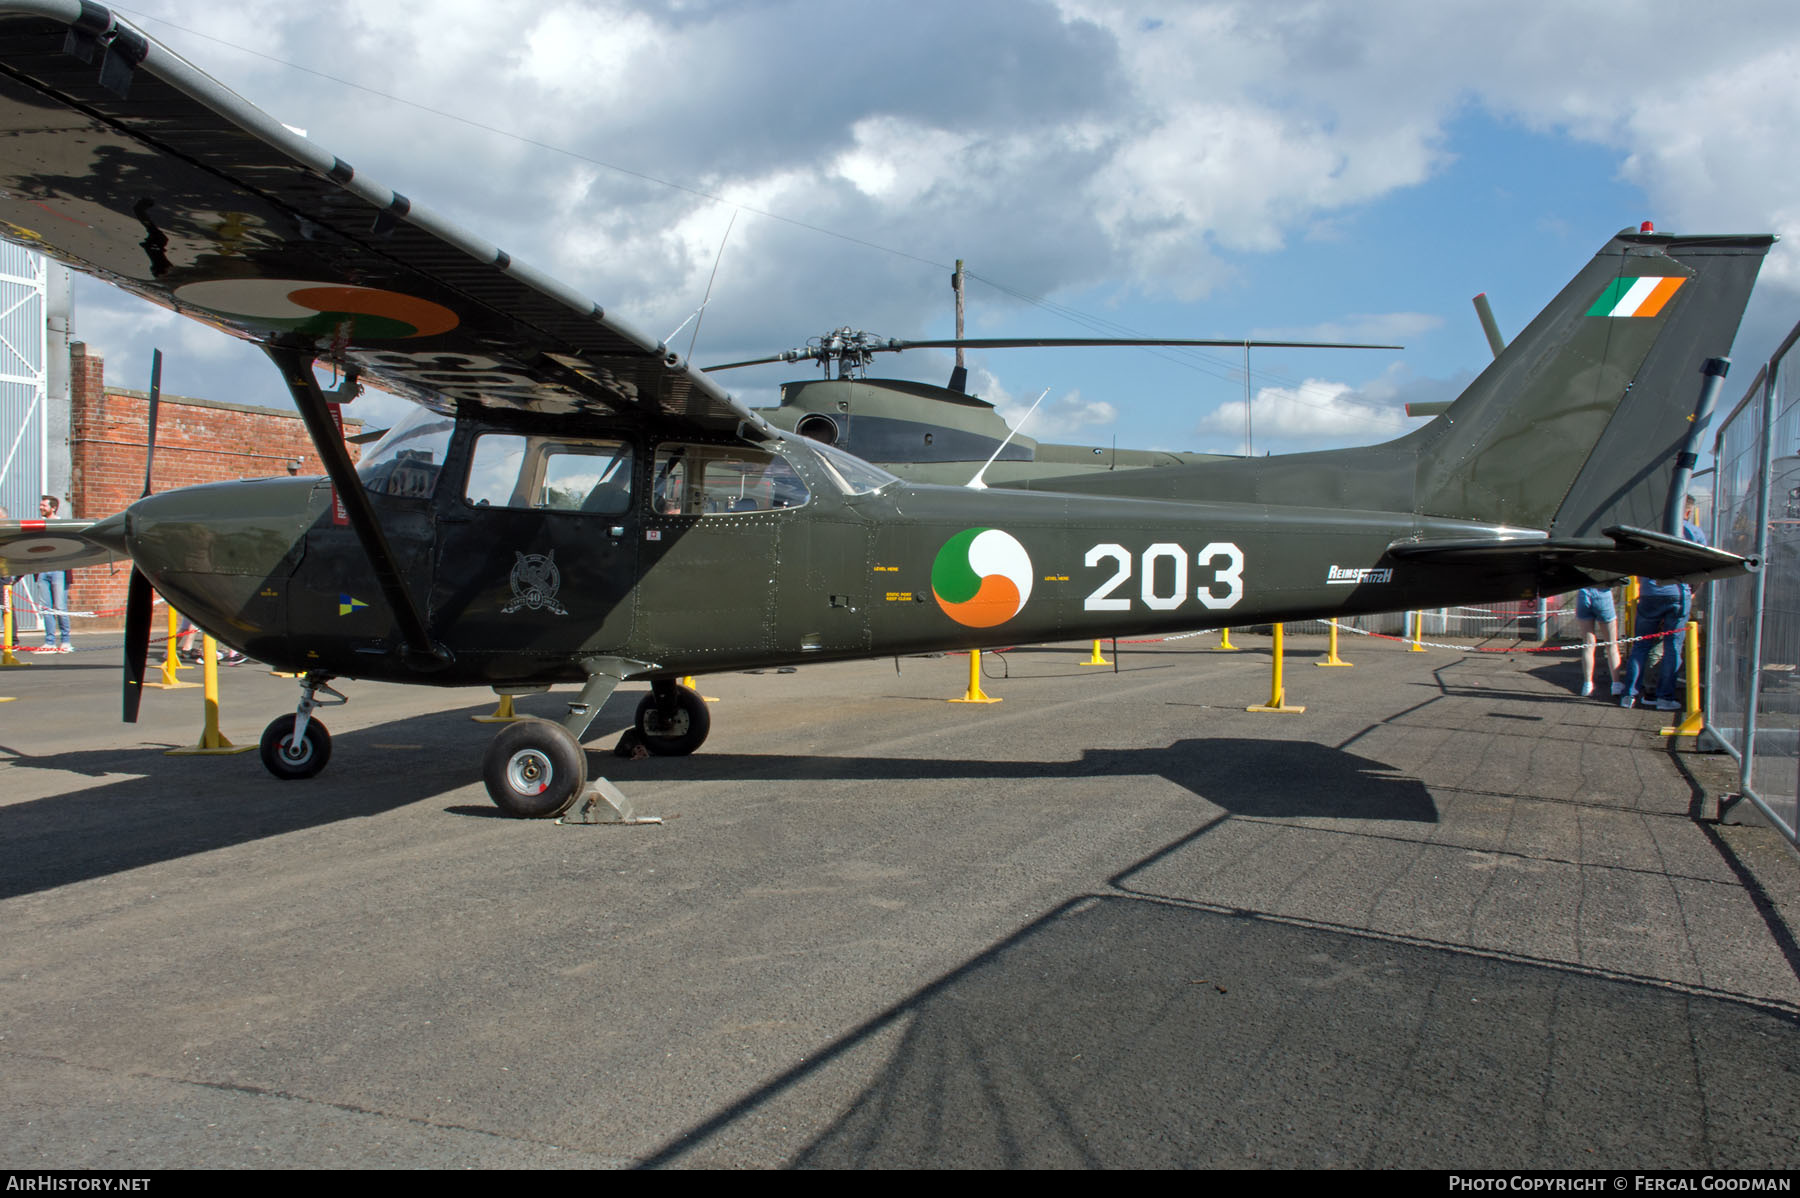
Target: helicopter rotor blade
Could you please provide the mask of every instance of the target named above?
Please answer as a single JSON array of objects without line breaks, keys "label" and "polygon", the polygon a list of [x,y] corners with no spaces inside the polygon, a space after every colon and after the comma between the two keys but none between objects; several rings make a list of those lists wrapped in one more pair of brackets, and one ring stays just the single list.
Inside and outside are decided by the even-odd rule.
[{"label": "helicopter rotor blade", "polygon": [[823,355],[816,347],[806,349],[788,350],[777,354],[736,362],[711,365],[702,368],[702,372],[713,372],[757,365],[781,362],[790,362],[815,359]]},{"label": "helicopter rotor blade", "polygon": [[705,373],[780,362],[794,362],[839,356],[846,353],[865,354],[927,348],[956,348],[979,349],[1062,347],[1096,348],[1118,347],[1364,349],[1399,350],[1404,346],[1379,344],[1247,339],[993,338],[963,338],[908,340],[867,336],[847,345],[811,346],[753,359],[703,367]]},{"label": "helicopter rotor blade", "polygon": [[1340,343],[1246,339],[1143,339],[1018,338],[899,340],[871,348],[878,349],[940,348],[1129,347],[1293,348],[1400,350],[1404,346],[1357,343]]}]

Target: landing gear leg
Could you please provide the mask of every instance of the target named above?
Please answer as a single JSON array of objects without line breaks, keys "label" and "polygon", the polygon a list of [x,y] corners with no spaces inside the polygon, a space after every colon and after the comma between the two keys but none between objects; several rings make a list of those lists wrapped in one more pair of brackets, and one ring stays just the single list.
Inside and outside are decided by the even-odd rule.
[{"label": "landing gear leg", "polygon": [[322,673],[308,673],[301,682],[302,695],[295,714],[279,717],[265,729],[260,742],[260,754],[265,767],[279,780],[297,780],[313,777],[321,771],[329,761],[331,749],[330,735],[322,723],[311,717],[317,707],[347,704],[347,698],[327,685],[330,676]]}]

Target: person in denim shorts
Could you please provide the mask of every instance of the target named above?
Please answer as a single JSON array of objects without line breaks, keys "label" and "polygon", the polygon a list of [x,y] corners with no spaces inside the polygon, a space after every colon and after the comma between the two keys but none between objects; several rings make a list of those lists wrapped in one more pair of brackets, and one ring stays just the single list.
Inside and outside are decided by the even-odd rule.
[{"label": "person in denim shorts", "polygon": [[1610,587],[1597,587],[1582,588],[1577,594],[1576,605],[1577,624],[1582,635],[1582,679],[1579,693],[1584,697],[1593,694],[1596,648],[1600,633],[1604,633],[1606,653],[1605,657],[1612,696],[1622,695],[1624,685],[1620,678],[1620,657],[1616,609]]}]

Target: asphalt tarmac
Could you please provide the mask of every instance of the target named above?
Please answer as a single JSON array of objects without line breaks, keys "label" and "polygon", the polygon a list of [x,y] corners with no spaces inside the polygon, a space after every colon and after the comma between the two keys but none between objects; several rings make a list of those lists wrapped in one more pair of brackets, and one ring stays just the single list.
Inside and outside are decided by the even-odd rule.
[{"label": "asphalt tarmac", "polygon": [[[967,658],[886,660],[704,678],[714,732],[695,757],[630,761],[609,754],[643,689],[621,688],[589,736],[590,762],[662,826],[572,826],[500,819],[479,782],[491,695],[344,682],[350,705],[321,713],[335,737],[332,765],[315,781],[277,782],[246,756],[164,756],[200,736],[199,691],[149,693],[140,725],[119,724],[116,653],[89,649],[1,673],[0,808],[0,1168],[1219,1166],[1792,1169],[1800,1165],[1800,864],[1770,830],[1711,821],[1726,768],[1654,735],[1666,717],[1574,697],[1574,656],[1430,651],[1359,639],[1343,649],[1353,669],[1315,669],[1322,643],[1290,639],[1287,715],[1246,712],[1269,697],[1269,640],[1236,632],[1240,653],[1213,652],[1216,636],[1123,648],[1117,670],[1085,666],[1086,644],[987,656],[989,706],[962,705]],[[245,746],[295,701],[295,683],[243,666],[223,672],[223,732]],[[554,716],[566,694],[521,700],[521,711]]]}]

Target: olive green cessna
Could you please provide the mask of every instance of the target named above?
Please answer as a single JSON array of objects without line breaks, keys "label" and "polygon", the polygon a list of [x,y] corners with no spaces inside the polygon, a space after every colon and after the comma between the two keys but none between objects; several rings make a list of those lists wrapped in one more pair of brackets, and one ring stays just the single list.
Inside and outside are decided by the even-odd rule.
[{"label": "olive green cessna", "polygon": [[[132,292],[262,345],[284,377],[330,476],[218,484],[153,494],[105,521],[0,524],[7,572],[130,557],[125,709],[134,718],[146,653],[152,587],[224,642],[303,678],[298,710],[269,725],[263,760],[279,777],[308,777],[324,766],[330,742],[313,710],[336,677],[527,690],[576,683],[565,719],[508,724],[486,752],[485,781],[498,806],[523,817],[562,812],[587,781],[582,739],[605,698],[621,680],[649,681],[637,728],[653,753],[691,753],[707,735],[706,707],[675,679],[717,670],[1353,614],[1550,594],[1630,572],[1701,580],[1753,567],[1751,561],[1684,541],[1671,511],[1769,237],[1619,233],[1439,418],[1403,438],[1369,448],[1033,479],[1005,489],[914,484],[760,419],[667,350],[606,317],[596,305],[380,185],[253,107],[93,3],[40,0],[0,8],[0,231]],[[353,465],[329,410],[366,380],[418,402],[419,412]]]}]

